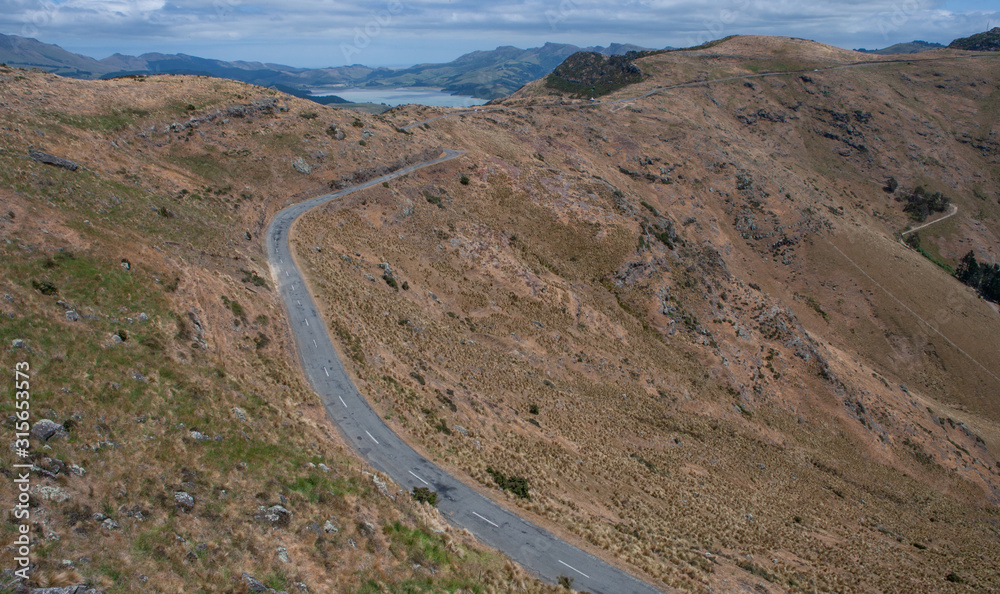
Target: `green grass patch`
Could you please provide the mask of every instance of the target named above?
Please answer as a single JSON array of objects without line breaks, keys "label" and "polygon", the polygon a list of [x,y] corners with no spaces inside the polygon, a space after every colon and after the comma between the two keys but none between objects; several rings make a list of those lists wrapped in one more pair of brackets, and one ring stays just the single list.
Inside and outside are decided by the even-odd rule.
[{"label": "green grass patch", "polygon": [[300,494],[312,503],[320,502],[326,494],[340,497],[349,494],[360,494],[360,489],[355,480],[350,480],[340,477],[331,477],[324,473],[313,472],[306,476],[300,477],[291,483],[285,485],[288,490]]},{"label": "green grass patch", "polygon": [[110,113],[95,115],[78,115],[47,112],[43,114],[61,123],[82,130],[103,133],[115,132],[132,126],[142,118],[147,117],[150,113],[149,111],[135,108],[114,109]]},{"label": "green grass patch", "polygon": [[384,527],[384,532],[392,542],[389,548],[398,554],[405,554],[406,558],[413,562],[437,567],[446,566],[451,563],[451,556],[440,537],[424,528],[409,528],[398,521]]}]

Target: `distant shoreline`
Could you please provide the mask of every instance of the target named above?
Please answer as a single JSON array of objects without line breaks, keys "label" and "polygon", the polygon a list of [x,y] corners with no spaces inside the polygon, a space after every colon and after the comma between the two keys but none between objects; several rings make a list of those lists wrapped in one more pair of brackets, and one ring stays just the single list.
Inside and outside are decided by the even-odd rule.
[{"label": "distant shoreline", "polygon": [[406,104],[417,104],[450,107],[471,107],[485,104],[487,100],[464,95],[452,95],[437,87],[365,87],[328,85],[317,87],[308,87],[313,97],[335,95],[351,102],[383,104],[394,106]]}]

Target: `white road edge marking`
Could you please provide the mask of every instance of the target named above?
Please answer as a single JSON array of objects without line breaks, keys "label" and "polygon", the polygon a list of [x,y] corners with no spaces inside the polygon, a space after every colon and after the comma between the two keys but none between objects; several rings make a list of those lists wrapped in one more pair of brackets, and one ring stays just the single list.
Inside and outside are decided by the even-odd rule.
[{"label": "white road edge marking", "polygon": [[409,473],[423,483],[429,486],[429,483],[411,471],[408,471]]},{"label": "white road edge marking", "polygon": [[591,579],[587,575],[575,568],[571,566],[560,560],[557,560],[559,563],[572,570],[578,573],[588,579]]},{"label": "white road edge marking", "polygon": [[371,441],[375,442],[377,446],[380,443],[366,430],[365,433],[373,440]]},{"label": "white road edge marking", "polygon": [[474,511],[472,513],[479,518],[495,527],[499,528],[498,524],[495,523]]}]

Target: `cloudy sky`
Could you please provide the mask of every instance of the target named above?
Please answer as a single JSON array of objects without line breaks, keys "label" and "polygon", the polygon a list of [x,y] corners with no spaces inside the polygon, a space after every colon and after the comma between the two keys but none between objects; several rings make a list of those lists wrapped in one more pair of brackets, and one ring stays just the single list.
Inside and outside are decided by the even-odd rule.
[{"label": "cloudy sky", "polygon": [[586,46],[622,42],[654,48],[688,46],[731,34],[771,34],[808,38],[847,48],[875,48],[917,39],[947,43],[953,39],[1000,25],[1000,4],[995,0],[501,0],[377,0],[373,2],[333,0],[292,0],[280,2],[245,0],[0,0],[0,33],[28,36],[97,58],[117,53],[136,54],[147,52],[182,53],[229,60],[245,59],[312,67],[360,63],[370,65],[409,65],[414,63],[448,61],[468,51],[507,45],[534,47],[549,41]]}]

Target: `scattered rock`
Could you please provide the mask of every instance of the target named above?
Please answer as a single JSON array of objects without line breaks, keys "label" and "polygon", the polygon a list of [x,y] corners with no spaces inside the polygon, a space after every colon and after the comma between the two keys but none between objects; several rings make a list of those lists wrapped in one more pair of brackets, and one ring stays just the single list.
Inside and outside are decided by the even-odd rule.
[{"label": "scattered rock", "polygon": [[327,520],[323,526],[323,531],[328,534],[333,533],[337,533],[339,530],[337,526],[330,520]]},{"label": "scattered rock", "polygon": [[210,441],[211,438],[204,434],[196,430],[191,430],[189,433],[190,438],[195,441],[199,442],[203,442]]},{"label": "scattered rock", "polygon": [[44,485],[36,485],[32,488],[32,492],[41,499],[48,501],[61,502],[65,502],[71,498],[69,492],[59,487]]},{"label": "scattered rock", "polygon": [[47,441],[54,438],[66,437],[68,433],[63,426],[49,419],[43,419],[34,424],[30,432],[32,436],[42,441]]},{"label": "scattered rock", "polygon": [[238,421],[245,423],[247,422],[247,417],[245,411],[238,407],[234,407],[232,410]]},{"label": "scattered rock", "polygon": [[286,564],[290,563],[290,561],[287,550],[285,547],[278,546],[276,550],[278,560]]},{"label": "scattered rock", "polygon": [[35,588],[25,591],[31,594],[88,594],[92,592],[96,593],[96,590],[88,589],[86,585],[76,585],[72,586],[55,587],[43,588]]},{"label": "scattered rock", "polygon": [[383,495],[387,497],[391,497],[386,482],[377,475],[372,474],[372,481]]},{"label": "scattered rock", "polygon": [[182,511],[189,511],[193,509],[195,502],[194,498],[188,493],[184,491],[176,491],[174,494],[174,498],[177,505]]},{"label": "scattered rock", "polygon": [[114,520],[110,518],[106,518],[102,523],[102,528],[109,531],[113,530],[117,530],[119,528],[119,524]]},{"label": "scattered rock", "polygon": [[323,463],[319,463],[317,466],[321,471],[326,472],[330,472],[330,468]]},{"label": "scattered rock", "polygon": [[149,316],[145,313],[140,313],[137,317],[137,319],[140,323],[149,321]]},{"label": "scattered rock", "polygon": [[29,153],[30,158],[36,161],[73,171],[78,169],[78,164],[72,161],[62,158],[40,151],[32,149]]},{"label": "scattered rock", "polygon": [[258,521],[265,521],[274,526],[287,526],[290,522],[292,513],[282,505],[275,505],[268,508],[260,505],[254,516]]},{"label": "scattered rock", "polygon": [[245,572],[242,572],[242,580],[246,586],[248,592],[253,593],[263,593],[268,591],[267,587],[259,581]]},{"label": "scattered rock", "polygon": [[454,425],[454,430],[466,436],[470,435],[469,434],[467,429],[460,425]]},{"label": "scattered rock", "polygon": [[312,172],[312,168],[301,156],[292,161],[292,166],[298,173],[303,174],[308,174]]},{"label": "scattered rock", "polygon": [[368,521],[364,521],[358,524],[358,528],[359,532],[365,536],[370,537],[374,535],[376,530],[374,524]]},{"label": "scattered rock", "polygon": [[74,322],[78,321],[80,318],[79,314],[75,311],[74,310],[70,310],[65,312],[65,315],[68,320]]},{"label": "scattered rock", "polygon": [[22,339],[13,339],[11,345],[12,349],[17,349],[26,348],[26,342]]}]

